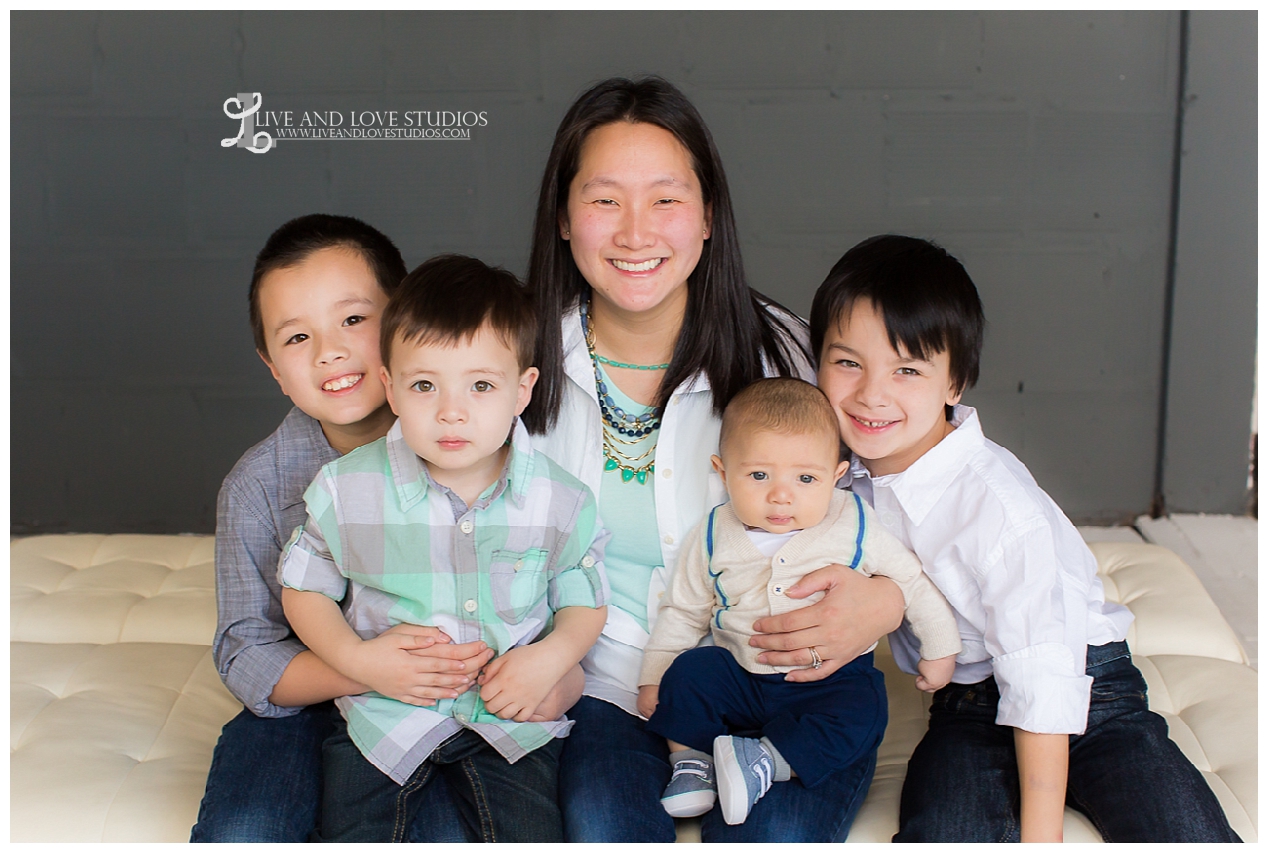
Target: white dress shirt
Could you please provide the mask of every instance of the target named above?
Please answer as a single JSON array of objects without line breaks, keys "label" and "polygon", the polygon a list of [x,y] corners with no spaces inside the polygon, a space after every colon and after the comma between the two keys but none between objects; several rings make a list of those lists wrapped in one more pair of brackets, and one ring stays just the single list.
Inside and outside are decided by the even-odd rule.
[{"label": "white dress shirt", "polygon": [[[855,459],[847,476],[856,492],[872,503],[884,526],[920,557],[925,570],[954,609],[964,648],[957,660],[953,682],[970,684],[994,675],[1001,693],[996,723],[1037,733],[1080,734],[1086,726],[1092,679],[1085,674],[1086,647],[1123,640],[1133,617],[1124,606],[1106,603],[1095,560],[1076,529],[1015,456],[984,437],[975,409],[960,405],[953,413],[954,431],[903,472],[875,478]],[[889,636],[896,661],[904,671],[915,674],[919,648],[905,627]]]}]

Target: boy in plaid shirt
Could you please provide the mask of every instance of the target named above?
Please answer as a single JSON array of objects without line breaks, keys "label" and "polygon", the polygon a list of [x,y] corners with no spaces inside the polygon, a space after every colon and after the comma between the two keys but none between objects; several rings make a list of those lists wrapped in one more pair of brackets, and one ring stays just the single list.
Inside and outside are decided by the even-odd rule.
[{"label": "boy in plaid shirt", "polygon": [[386,437],[326,465],[305,494],[308,518],[285,549],[279,570],[285,613],[301,639],[336,671],[367,665],[365,642],[398,622],[435,625],[459,643],[482,639],[497,653],[472,690],[436,701],[372,693],[336,700],[342,719],[326,745],[320,838],[331,841],[401,841],[429,781],[443,773],[472,838],[487,841],[563,841],[555,791],[559,750],[571,721],[541,719],[532,714],[555,683],[583,657],[603,629],[607,592],[596,503],[589,489],[532,448],[517,418],[529,401],[538,370],[530,366],[536,323],[531,301],[513,276],[469,258],[441,255],[407,275],[381,321],[382,377],[397,422]]}]

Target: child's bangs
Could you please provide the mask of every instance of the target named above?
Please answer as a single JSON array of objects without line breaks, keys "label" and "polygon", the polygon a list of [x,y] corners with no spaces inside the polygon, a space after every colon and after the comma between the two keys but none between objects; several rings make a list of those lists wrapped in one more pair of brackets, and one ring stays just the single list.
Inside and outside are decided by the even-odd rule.
[{"label": "child's bangs", "polygon": [[929,362],[935,355],[948,351],[950,331],[953,327],[953,320],[937,305],[924,301],[905,298],[905,294],[892,291],[882,293],[877,308],[884,322],[890,344],[902,356]]}]

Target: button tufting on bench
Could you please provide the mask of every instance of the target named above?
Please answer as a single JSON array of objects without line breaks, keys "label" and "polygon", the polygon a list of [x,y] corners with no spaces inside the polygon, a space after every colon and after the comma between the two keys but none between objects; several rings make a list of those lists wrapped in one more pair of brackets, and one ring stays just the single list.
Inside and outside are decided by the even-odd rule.
[{"label": "button tufting on bench", "polygon": [[[242,709],[220,683],[211,658],[215,605],[212,537],[103,535],[35,537],[11,542],[10,840],[15,841],[186,841],[196,814],[219,728]],[[1099,543],[1092,546],[1104,574],[1107,598],[1128,603],[1137,617],[1128,640],[1149,685],[1150,703],[1166,717],[1175,740],[1205,775],[1243,840],[1257,840],[1257,674],[1246,666],[1240,645],[1191,571],[1171,551],[1143,544]],[[897,827],[898,800],[909,754],[924,732],[929,699],[895,666],[884,639],[876,649],[876,664],[885,674],[891,716],[870,791],[849,836],[851,841],[888,841]],[[1064,834],[1069,842],[1100,840],[1090,821],[1067,809]],[[699,821],[680,821],[679,840],[699,840]]]}]

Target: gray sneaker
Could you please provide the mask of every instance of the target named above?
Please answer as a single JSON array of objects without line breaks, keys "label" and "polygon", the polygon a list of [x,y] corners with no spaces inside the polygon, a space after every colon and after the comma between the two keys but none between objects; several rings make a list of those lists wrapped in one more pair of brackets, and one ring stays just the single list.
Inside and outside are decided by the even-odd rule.
[{"label": "gray sneaker", "polygon": [[713,748],[717,774],[718,794],[725,822],[730,825],[743,824],[753,806],[770,788],[775,772],[773,757],[757,739],[728,736],[720,736],[715,739]]},{"label": "gray sneaker", "polygon": [[663,794],[661,802],[667,813],[676,818],[696,817],[705,813],[712,809],[716,801],[716,784],[713,764],[707,760],[688,758],[675,763],[672,777]]}]

